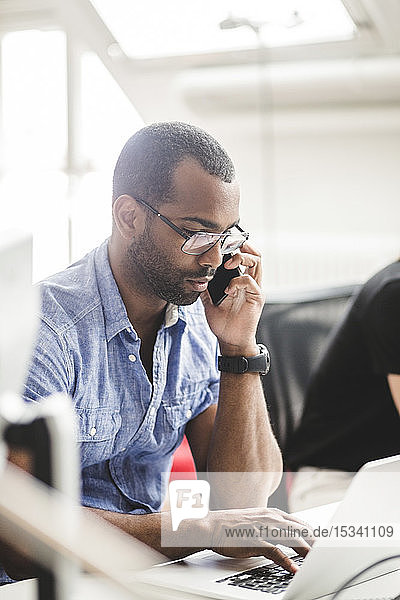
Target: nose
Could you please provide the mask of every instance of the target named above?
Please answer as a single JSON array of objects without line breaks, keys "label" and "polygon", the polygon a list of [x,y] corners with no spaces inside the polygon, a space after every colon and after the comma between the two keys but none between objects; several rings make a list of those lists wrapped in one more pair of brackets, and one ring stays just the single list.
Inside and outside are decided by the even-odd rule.
[{"label": "nose", "polygon": [[198,263],[202,266],[206,266],[215,269],[222,263],[222,257],[221,246],[220,242],[218,242],[204,253],[198,256]]}]

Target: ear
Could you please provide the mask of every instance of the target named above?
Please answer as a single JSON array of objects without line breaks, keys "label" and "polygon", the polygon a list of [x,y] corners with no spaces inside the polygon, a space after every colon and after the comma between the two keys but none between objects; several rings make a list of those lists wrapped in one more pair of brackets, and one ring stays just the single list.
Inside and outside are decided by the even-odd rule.
[{"label": "ear", "polygon": [[139,206],[135,199],[128,195],[121,195],[114,201],[112,211],[115,224],[122,238],[130,241],[134,235],[142,232],[145,224],[145,217],[144,212]]}]

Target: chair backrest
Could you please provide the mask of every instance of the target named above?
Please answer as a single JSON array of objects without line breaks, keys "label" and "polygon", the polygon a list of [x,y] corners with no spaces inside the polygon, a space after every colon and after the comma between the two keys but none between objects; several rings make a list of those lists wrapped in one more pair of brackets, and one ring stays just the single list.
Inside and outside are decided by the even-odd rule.
[{"label": "chair backrest", "polygon": [[304,405],[304,395],[312,373],[316,367],[325,346],[349,304],[349,298],[359,289],[357,285],[315,291],[267,300],[257,330],[257,340],[268,347],[271,355],[271,372],[263,378],[263,386],[273,428],[284,457],[286,444],[301,419]]}]

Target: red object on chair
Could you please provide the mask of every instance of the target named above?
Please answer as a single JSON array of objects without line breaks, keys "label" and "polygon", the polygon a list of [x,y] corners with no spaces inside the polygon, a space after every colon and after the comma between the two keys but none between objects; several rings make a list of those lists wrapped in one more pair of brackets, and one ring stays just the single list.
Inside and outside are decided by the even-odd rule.
[{"label": "red object on chair", "polygon": [[170,481],[181,479],[195,479],[197,478],[195,466],[192,454],[186,437],[185,435],[180,446],[178,447],[173,456],[173,461],[171,470]]}]

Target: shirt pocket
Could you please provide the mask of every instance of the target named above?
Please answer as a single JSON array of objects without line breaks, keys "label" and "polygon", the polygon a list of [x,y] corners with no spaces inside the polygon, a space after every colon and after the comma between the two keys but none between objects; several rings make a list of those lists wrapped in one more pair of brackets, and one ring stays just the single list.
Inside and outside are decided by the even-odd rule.
[{"label": "shirt pocket", "polygon": [[76,413],[78,417],[78,427],[77,440],[80,444],[81,458],[81,463],[82,467],[98,463],[111,458],[114,444],[116,436],[121,426],[122,419],[118,410],[107,408],[76,408]]},{"label": "shirt pocket", "polygon": [[167,422],[174,429],[178,429],[192,419],[198,406],[202,391],[200,389],[197,391],[191,392],[176,398],[173,404],[169,404],[163,401],[162,403],[165,413]]}]

